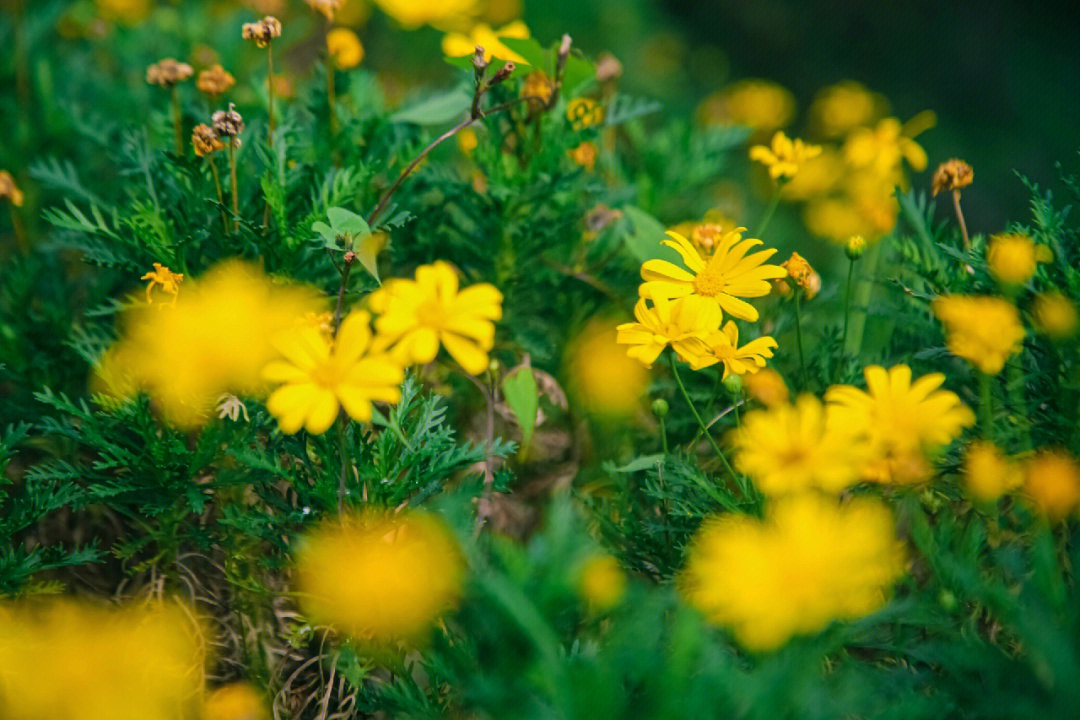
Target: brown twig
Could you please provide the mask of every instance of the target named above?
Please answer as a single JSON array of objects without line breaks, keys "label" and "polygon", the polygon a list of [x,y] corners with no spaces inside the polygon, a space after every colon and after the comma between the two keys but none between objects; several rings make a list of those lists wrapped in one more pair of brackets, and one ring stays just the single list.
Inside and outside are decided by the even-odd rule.
[{"label": "brown twig", "polygon": [[965,249],[970,249],[970,240],[964,217],[960,205],[960,193],[959,189],[954,189],[952,193],[953,202],[955,211],[962,234]]}]

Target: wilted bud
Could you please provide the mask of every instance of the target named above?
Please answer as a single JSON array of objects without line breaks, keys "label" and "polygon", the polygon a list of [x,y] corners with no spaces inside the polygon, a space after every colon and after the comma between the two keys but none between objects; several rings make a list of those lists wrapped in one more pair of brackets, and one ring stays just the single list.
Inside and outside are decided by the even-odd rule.
[{"label": "wilted bud", "polygon": [[845,253],[850,260],[858,260],[865,252],[867,245],[866,240],[860,235],[855,235],[850,237],[845,246]]},{"label": "wilted bud", "polygon": [[480,45],[476,45],[472,59],[472,63],[477,76],[477,77],[481,77],[490,63],[485,58],[485,49]]},{"label": "wilted bud", "polygon": [[499,69],[490,81],[490,86],[496,85],[506,80],[513,72],[516,68],[516,64],[512,61],[509,61]]},{"label": "wilted bud", "polygon": [[609,53],[604,53],[599,56],[596,66],[596,76],[597,82],[603,83],[616,80],[621,77],[623,70],[621,63],[615,56]]},{"label": "wilted bud", "polygon": [[235,138],[242,132],[245,126],[241,115],[235,111],[235,103],[230,103],[227,111],[218,111],[213,114],[212,119],[213,127],[219,136]]},{"label": "wilted bud", "polygon": [[235,85],[235,80],[233,76],[225,70],[221,65],[213,65],[215,66],[201,72],[198,76],[196,83],[198,89],[202,92],[215,97],[221,95]]},{"label": "wilted bud", "polygon": [[193,127],[192,143],[194,151],[197,156],[202,157],[224,149],[224,145],[213,128],[205,124],[200,124]]},{"label": "wilted bud", "polygon": [[558,53],[557,64],[557,74],[561,76],[562,71],[565,67],[572,45],[572,40],[570,34],[564,34],[562,37]]},{"label": "wilted bud", "polygon": [[186,63],[182,63],[172,58],[165,58],[147,68],[146,79],[149,84],[170,88],[187,79],[193,74],[193,68]]},{"label": "wilted bud", "polygon": [[281,22],[276,18],[272,16],[267,16],[262,19],[254,23],[247,23],[242,26],[242,35],[243,39],[252,40],[260,48],[268,46],[273,38],[280,37],[282,30]]},{"label": "wilted bud", "polygon": [[956,191],[971,184],[973,180],[973,168],[962,160],[953,158],[943,163],[935,171],[932,181],[932,191],[935,196],[941,192],[948,190]]}]

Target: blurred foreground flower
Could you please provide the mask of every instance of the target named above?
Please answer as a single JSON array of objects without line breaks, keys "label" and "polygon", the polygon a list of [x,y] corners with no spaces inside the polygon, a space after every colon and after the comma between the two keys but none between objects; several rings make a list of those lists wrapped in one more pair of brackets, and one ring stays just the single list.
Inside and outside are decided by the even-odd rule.
[{"label": "blurred foreground flower", "polygon": [[887,370],[880,366],[868,366],[864,371],[867,387],[866,391],[847,385],[830,387],[824,396],[836,415],[836,421],[847,427],[868,432],[877,456],[864,470],[864,478],[881,482],[920,482],[926,479],[922,472],[924,453],[933,453],[959,436],[962,430],[975,422],[974,414],[952,391],[939,389],[946,379],[942,373],[929,373],[912,382],[911,368],[901,364]]},{"label": "blurred foreground flower", "polygon": [[599,320],[591,321],[571,344],[567,355],[568,373],[575,396],[588,411],[600,415],[624,417],[630,415],[639,408],[642,396],[649,382],[649,376],[642,363],[629,356],[617,344],[617,330],[614,324]]},{"label": "blurred foreground flower", "polygon": [[226,261],[197,279],[188,279],[174,304],[140,305],[124,314],[120,338],[103,356],[96,373],[96,390],[117,399],[125,399],[138,390],[147,390],[169,421],[188,428],[201,423],[222,393],[252,393],[263,387],[260,375],[263,367],[275,356],[270,339],[319,307],[315,295],[308,289],[275,285],[255,267],[239,261]]},{"label": "blurred foreground flower", "polygon": [[839,137],[859,127],[870,126],[888,111],[888,102],[882,95],[870,91],[860,83],[853,81],[844,81],[823,89],[817,93],[809,109],[811,123],[820,135],[829,138]]},{"label": "blurred foreground flower", "polygon": [[768,169],[770,177],[783,181],[795,177],[806,162],[822,154],[822,146],[805,144],[800,138],[790,139],[783,131],[779,131],[773,136],[770,146],[756,145],[750,148],[749,155],[751,160],[762,163]]},{"label": "blurred foreground flower", "polygon": [[203,658],[201,645],[189,618],[179,607],[132,607],[109,609],[79,604],[72,600],[54,600],[0,606],[0,717],[11,720],[171,720],[196,716],[203,677]]},{"label": "blurred foreground flower", "polygon": [[697,109],[698,121],[706,125],[742,125],[756,130],[758,136],[768,137],[769,133],[789,124],[795,114],[796,104],[793,94],[774,82],[758,79],[749,79],[740,81],[705,99]]},{"label": "blurred foreground flower", "polygon": [[450,22],[459,22],[475,16],[478,12],[478,0],[374,0],[382,11],[392,17],[408,30],[424,24],[439,25]]},{"label": "blurred foreground flower", "polygon": [[625,594],[627,579],[616,558],[609,555],[598,554],[589,557],[583,564],[579,571],[578,589],[581,596],[593,610],[603,612],[615,607]]},{"label": "blurred foreground flower", "polygon": [[831,621],[859,618],[885,605],[890,586],[902,575],[905,561],[902,546],[896,538],[893,518],[885,505],[863,498],[838,506],[836,501],[812,494],[803,494],[771,502],[764,520],[742,515],[725,516],[705,524],[694,539],[680,582],[681,591],[689,603],[700,610],[710,622],[730,628],[739,642],[750,651],[776,650],[795,635],[815,633],[825,628]]},{"label": "blurred foreground flower", "polygon": [[526,60],[500,41],[504,38],[528,39],[530,35],[528,28],[523,21],[516,20],[498,29],[492,29],[489,25],[482,23],[475,25],[468,34],[453,32],[446,34],[442,41],[442,49],[444,54],[450,57],[472,56],[477,46],[483,47],[485,60],[489,61],[493,58],[528,65]]},{"label": "blurred foreground flower", "polygon": [[1007,233],[992,236],[988,244],[986,257],[989,270],[997,280],[1005,284],[1021,285],[1027,282],[1035,273],[1039,256],[1039,248],[1029,236],[1018,233]]},{"label": "blurred foreground flower", "polygon": [[1053,291],[1039,294],[1035,299],[1032,305],[1031,312],[1033,322],[1037,331],[1055,339],[1066,339],[1075,335],[1080,319],[1076,308],[1072,301],[1059,292]]},{"label": "blurred foreground flower", "polygon": [[1006,457],[995,444],[985,441],[975,441],[967,450],[964,462],[964,474],[968,491],[977,499],[986,502],[995,501],[1006,493],[1019,487],[1023,481],[1023,474],[1018,466]]},{"label": "blurred foreground flower", "polygon": [[434,360],[441,344],[454,359],[471,375],[481,374],[488,366],[488,353],[494,345],[495,322],[502,317],[502,293],[492,285],[483,282],[460,290],[457,271],[447,262],[438,261],[417,268],[415,279],[391,279],[369,297],[370,307],[378,316],[375,322],[376,335],[373,350],[379,352],[389,349],[391,355],[403,364],[426,363]]},{"label": "blurred foreground flower", "polygon": [[203,707],[202,720],[266,720],[270,717],[263,699],[255,688],[247,683],[240,682],[230,684],[219,688],[210,693],[204,702]]},{"label": "blurred foreground flower", "polygon": [[463,559],[451,532],[434,516],[417,513],[386,515],[371,511],[336,521],[331,521],[304,539],[299,549],[296,569],[302,606],[315,622],[328,625],[355,638],[380,643],[416,639],[433,624],[440,614],[455,606],[461,594],[464,571]]},{"label": "blurred foreground flower", "polygon": [[743,378],[744,387],[747,395],[752,399],[768,407],[786,404],[788,402],[790,393],[784,378],[776,370],[766,367],[755,373],[749,374]]},{"label": "blurred foreground flower", "polygon": [[1053,521],[1058,521],[1073,513],[1080,505],[1080,468],[1075,459],[1063,451],[1051,450],[1043,450],[1027,461],[1024,471],[1024,489],[1026,494],[1040,511]]},{"label": "blurred foreground flower", "polygon": [[328,54],[338,69],[350,69],[359,65],[364,57],[364,48],[356,33],[349,29],[339,27],[331,30],[327,33],[326,40]]},{"label": "blurred foreground flower", "polygon": [[951,353],[968,361],[982,372],[992,375],[1000,373],[1008,357],[1020,351],[1025,333],[1016,307],[1007,301],[996,297],[951,295],[936,298],[932,303],[933,312],[946,328],[948,349]]}]

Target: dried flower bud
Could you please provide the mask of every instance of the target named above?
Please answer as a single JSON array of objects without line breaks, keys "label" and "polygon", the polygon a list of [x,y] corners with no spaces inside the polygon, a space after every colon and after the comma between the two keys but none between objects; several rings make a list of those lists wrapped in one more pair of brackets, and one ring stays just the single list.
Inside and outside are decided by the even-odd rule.
[{"label": "dried flower bud", "polygon": [[314,10],[321,13],[326,17],[328,21],[333,22],[336,11],[343,5],[343,0],[305,0],[305,3]]},{"label": "dried flower bud", "polygon": [[808,300],[813,298],[821,289],[821,281],[820,277],[803,257],[793,252],[791,258],[780,265],[787,270],[790,280],[798,287],[803,289]]},{"label": "dried flower bud", "polygon": [[623,70],[621,63],[615,56],[609,53],[604,53],[599,56],[596,66],[596,78],[598,82],[603,83],[616,80],[621,77]]},{"label": "dried flower bud", "polygon": [[476,45],[472,59],[472,63],[477,76],[480,77],[489,65],[489,61],[485,59],[485,49],[480,45]]},{"label": "dried flower bud", "polygon": [[848,240],[845,247],[845,253],[850,260],[858,260],[865,252],[867,245],[866,240],[860,235],[853,235]]},{"label": "dried flower bud", "polygon": [[17,186],[11,174],[5,170],[0,170],[0,198],[6,198],[13,206],[18,207],[22,206],[24,199],[24,195]]},{"label": "dried flower bud", "polygon": [[691,242],[707,255],[711,255],[714,250],[717,243],[724,234],[722,226],[712,223],[704,223],[695,225],[691,233]]},{"label": "dried flower bud", "polygon": [[572,45],[572,40],[570,34],[564,34],[562,37],[557,59],[556,72],[557,76],[561,78],[563,69],[564,69],[570,53]]},{"label": "dried flower bud", "polygon": [[259,48],[267,47],[273,38],[280,37],[282,30],[281,22],[276,18],[272,16],[267,16],[262,19],[254,23],[247,23],[242,26],[242,39],[253,40]]},{"label": "dried flower bud", "polygon": [[241,115],[235,111],[235,103],[230,103],[227,111],[218,111],[213,114],[212,119],[213,127],[219,136],[235,138],[244,130],[244,123]]},{"label": "dried flower bud", "polygon": [[199,73],[196,83],[198,89],[202,92],[214,97],[221,95],[235,85],[235,78],[220,65],[214,65],[214,66]]},{"label": "dried flower bud", "polygon": [[147,68],[146,81],[150,84],[170,88],[192,76],[193,68],[188,64],[179,62],[172,58],[165,58]]},{"label": "dried flower bud", "polygon": [[192,143],[195,153],[198,157],[202,157],[224,149],[224,145],[213,128],[205,124],[199,124],[194,127],[192,137]]},{"label": "dried flower bud", "polygon": [[494,86],[506,80],[513,72],[516,68],[516,65],[513,61],[509,61],[500,68],[492,78],[488,86]]},{"label": "dried flower bud", "polygon": [[958,190],[971,184],[973,180],[973,168],[962,160],[954,158],[942,163],[935,172],[932,181],[932,191],[935,196],[941,192],[948,190]]}]

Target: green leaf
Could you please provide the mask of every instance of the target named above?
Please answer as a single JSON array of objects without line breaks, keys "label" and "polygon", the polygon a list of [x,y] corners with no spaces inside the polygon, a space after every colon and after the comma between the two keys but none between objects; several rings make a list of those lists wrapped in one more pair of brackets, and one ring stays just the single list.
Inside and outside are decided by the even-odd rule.
[{"label": "green leaf", "polygon": [[522,367],[506,375],[501,384],[504,395],[522,431],[522,442],[521,453],[525,452],[528,446],[535,426],[539,404],[538,388],[530,367]]},{"label": "green leaf", "polygon": [[526,64],[551,74],[553,70],[552,64],[554,54],[552,50],[543,48],[535,38],[498,38],[505,46],[525,59]]},{"label": "green leaf", "polygon": [[622,466],[610,468],[613,472],[624,473],[633,473],[648,469],[654,468],[664,461],[664,454],[652,454],[638,457],[634,459]]},{"label": "green leaf", "polygon": [[340,207],[330,207],[327,211],[327,215],[336,234],[347,234],[353,236],[364,236],[370,234],[370,228],[364,217]]},{"label": "green leaf", "polygon": [[665,236],[666,229],[661,223],[648,213],[634,206],[627,206],[622,209],[623,214],[622,229],[625,243],[633,255],[641,262],[653,259],[663,259],[679,264],[681,259],[675,251],[661,244]]},{"label": "green leaf", "polygon": [[391,122],[398,123],[411,123],[421,125],[438,125],[445,124],[463,117],[470,107],[472,100],[472,90],[464,84],[460,84],[451,90],[435,95],[400,110],[391,116]]}]

